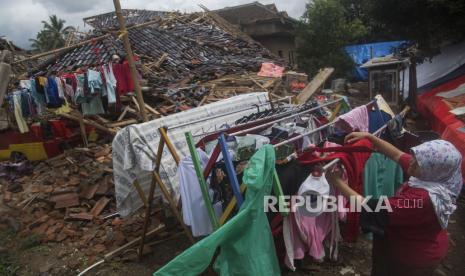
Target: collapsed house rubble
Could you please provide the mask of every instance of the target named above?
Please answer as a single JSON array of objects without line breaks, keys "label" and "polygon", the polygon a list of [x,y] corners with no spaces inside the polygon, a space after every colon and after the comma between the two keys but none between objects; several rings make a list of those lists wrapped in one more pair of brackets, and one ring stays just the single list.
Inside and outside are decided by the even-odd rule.
[{"label": "collapsed house rubble", "polygon": [[[57,110],[43,110],[49,118],[60,117],[78,122],[112,135],[121,127],[142,121],[141,112],[146,112],[150,120],[239,94],[260,91],[268,92],[278,100],[286,94],[285,87],[279,78],[258,76],[257,74],[262,64],[271,63],[285,66],[285,62],[216,14],[210,11],[187,14],[141,10],[122,10],[127,21],[128,36],[138,61],[137,66],[146,107],[140,107],[133,92],[132,87],[128,87],[117,101],[118,108],[96,111],[90,115],[81,108],[74,98],[70,98]],[[115,55],[125,60],[125,52],[123,44],[119,38],[118,25],[113,12],[83,19],[85,23],[94,29],[80,41],[61,50],[54,50],[48,55],[40,54],[41,60],[39,65],[27,68],[28,74],[37,77],[61,76],[98,68],[112,62]],[[34,56],[12,64],[27,66],[29,61],[34,60]],[[11,125],[15,125],[15,118],[10,116],[9,120]],[[37,120],[36,117],[27,117],[26,122]],[[23,89],[31,86],[32,82],[28,85],[18,85]]]},{"label": "collapsed house rubble", "polygon": [[[1,220],[18,226],[19,235],[23,237],[34,235],[42,242],[57,242],[69,245],[84,252],[88,256],[94,256],[114,249],[141,235],[143,218],[136,214],[132,217],[123,219],[114,215],[116,207],[114,197],[114,191],[111,148],[108,144],[94,144],[86,148],[77,148],[71,149],[60,155],[42,162],[36,163],[32,166],[28,161],[18,162],[21,166],[15,166],[8,162],[1,162],[0,167],[1,180],[4,187],[2,199],[5,205],[18,212],[14,216],[8,213]],[[160,225],[160,219],[152,219],[152,229]],[[155,213],[162,215],[159,208]]]}]

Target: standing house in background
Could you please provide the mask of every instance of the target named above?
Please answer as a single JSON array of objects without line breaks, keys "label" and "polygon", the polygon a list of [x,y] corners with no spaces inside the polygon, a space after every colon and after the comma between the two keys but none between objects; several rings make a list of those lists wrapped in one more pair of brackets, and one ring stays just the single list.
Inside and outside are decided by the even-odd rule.
[{"label": "standing house in background", "polygon": [[264,5],[258,2],[255,2],[247,4],[232,7],[228,7],[213,11],[231,23],[237,26],[245,33],[253,38],[279,57],[283,58],[292,66],[297,64],[295,35],[294,30],[298,22],[296,19],[289,17],[285,11],[278,11],[275,4]]}]

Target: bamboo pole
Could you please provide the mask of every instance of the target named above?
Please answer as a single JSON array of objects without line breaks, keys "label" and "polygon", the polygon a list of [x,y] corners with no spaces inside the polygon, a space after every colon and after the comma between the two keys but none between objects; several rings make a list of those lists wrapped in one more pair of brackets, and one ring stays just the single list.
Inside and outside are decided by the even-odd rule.
[{"label": "bamboo pole", "polygon": [[[93,121],[83,118],[82,117],[82,122],[85,124],[92,126],[104,132],[114,135],[116,134],[116,131],[112,130],[101,125]],[[79,123],[80,122],[80,118],[69,114],[63,113],[59,115],[65,118],[73,120]]]},{"label": "bamboo pole", "polygon": [[107,34],[98,37],[83,41],[73,45],[49,51],[34,55],[30,57],[20,60],[16,61],[11,64],[16,64],[25,62],[30,60],[34,60],[45,56],[58,54],[62,52],[67,50],[71,50],[78,47],[83,46],[89,43],[94,42],[95,42],[111,37],[111,34]]},{"label": "bamboo pole", "polygon": [[[120,29],[121,34],[124,46],[127,56],[127,61],[128,61],[132,79],[134,84],[135,91],[138,103],[139,103],[139,107],[144,107],[145,105],[141,90],[140,84],[138,80],[134,59],[130,43],[128,35],[128,30],[126,29],[125,22],[122,12],[121,7],[119,0],[113,0],[115,8],[115,12],[119,23]],[[145,108],[140,108],[139,112],[144,122],[149,121],[146,113]]]},{"label": "bamboo pole", "polygon": [[[96,42],[104,39],[112,37],[113,33],[109,33],[104,35],[86,40],[69,46],[37,54],[24,59],[18,60],[12,63],[12,65],[25,62],[28,61],[37,59],[45,56],[58,54],[62,52],[67,50],[71,50],[78,47],[83,46],[87,44],[92,42]],[[147,26],[160,22],[160,21],[159,17],[157,19],[136,25],[127,28],[127,30],[146,27]]]},{"label": "bamboo pole", "polygon": [[200,161],[192,136],[190,132],[185,133],[187,143],[189,147],[189,149],[196,173],[201,190],[204,202],[207,209],[209,218],[213,229],[216,230],[219,228],[219,222],[214,211],[211,199],[209,195],[208,188],[205,180],[203,176],[202,167]]}]

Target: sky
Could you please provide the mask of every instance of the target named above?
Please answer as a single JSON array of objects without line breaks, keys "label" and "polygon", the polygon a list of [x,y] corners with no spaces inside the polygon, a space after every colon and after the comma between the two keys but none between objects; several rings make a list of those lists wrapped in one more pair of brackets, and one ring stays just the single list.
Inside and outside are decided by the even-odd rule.
[{"label": "sky", "polygon": [[[86,28],[83,23],[82,18],[107,12],[114,11],[113,0],[0,0],[0,36],[5,36],[19,46],[28,49],[30,48],[29,38],[34,38],[42,26],[41,21],[48,19],[48,16],[55,14],[60,18],[66,20],[66,25],[78,26],[81,31]],[[153,10],[189,12],[202,10],[197,4],[202,4],[210,9],[219,9],[228,6],[233,6],[252,2],[255,0],[120,0],[122,8],[143,9]],[[307,0],[261,0],[261,4],[266,4],[275,3],[279,11],[285,11],[291,16],[298,19],[303,13]]]}]

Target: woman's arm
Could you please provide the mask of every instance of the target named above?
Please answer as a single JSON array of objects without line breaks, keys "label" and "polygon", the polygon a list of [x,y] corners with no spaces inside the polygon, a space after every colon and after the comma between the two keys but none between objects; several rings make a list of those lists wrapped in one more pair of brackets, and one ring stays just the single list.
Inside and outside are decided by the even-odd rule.
[{"label": "woman's arm", "polygon": [[387,156],[396,162],[398,162],[400,157],[400,156],[405,153],[401,151],[391,144],[369,133],[365,132],[352,132],[346,136],[345,141],[347,143],[352,143],[361,139],[366,138],[370,140],[378,151],[379,152]]},{"label": "woman's arm", "polygon": [[341,178],[342,174],[342,170],[339,168],[335,168],[331,171],[328,171],[325,176],[326,176],[327,181],[332,185],[336,187],[341,193],[343,195],[349,198],[351,197],[355,197],[359,204],[360,203],[364,200],[364,197],[358,193],[348,186],[348,184]]}]

